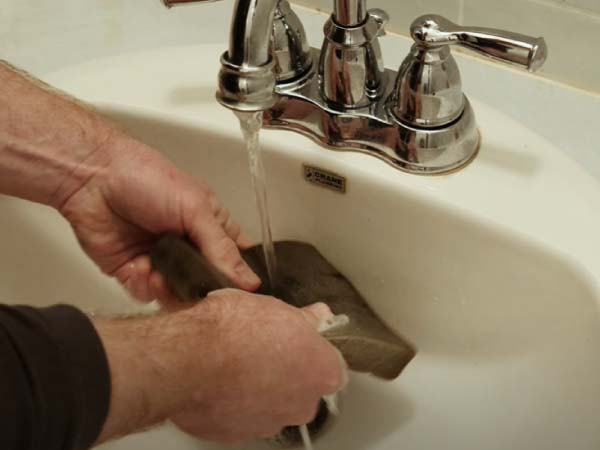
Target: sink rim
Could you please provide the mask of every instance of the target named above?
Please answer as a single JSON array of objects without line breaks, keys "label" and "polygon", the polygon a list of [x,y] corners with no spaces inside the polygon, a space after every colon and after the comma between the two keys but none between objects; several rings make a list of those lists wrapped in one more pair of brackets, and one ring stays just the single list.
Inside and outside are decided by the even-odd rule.
[{"label": "sink rim", "polygon": [[[347,170],[353,170],[353,176],[368,176],[395,189],[401,189],[425,201],[435,201],[439,207],[464,214],[488,227],[497,227],[520,235],[524,240],[535,242],[566,260],[586,276],[595,289],[600,293],[600,244],[594,252],[594,230],[600,229],[600,208],[593,208],[600,193],[600,183],[548,142],[508,116],[476,100],[471,99],[483,137],[480,153],[472,163],[457,173],[438,176],[422,177],[403,173],[372,157],[348,152],[325,151],[328,160],[335,159]],[[219,60],[224,44],[198,44],[153,49],[100,58],[49,73],[43,77],[45,81],[101,108],[121,108],[141,114],[152,114],[190,126],[204,127],[230,134],[234,116],[214,101]],[[279,145],[282,151],[305,151],[312,156],[326,150],[305,137],[284,131],[268,130],[261,134],[265,142]],[[510,129],[512,137],[518,137],[518,144],[505,144],[502,134],[504,129]],[[204,55],[203,60],[188,57],[195,53]]]},{"label": "sink rim", "polygon": [[[531,353],[525,353],[525,357],[517,352],[515,358],[474,361],[464,360],[459,356],[455,361],[452,354],[438,354],[429,351],[420,353],[403,375],[390,386],[376,386],[369,380],[358,379],[350,385],[355,389],[351,393],[354,406],[346,411],[340,430],[346,430],[364,411],[356,406],[361,392],[384,394],[392,398],[385,408],[385,412],[400,410],[406,412],[404,417],[380,436],[381,441],[373,444],[377,448],[392,448],[391,443],[407,435],[409,440],[418,441],[414,429],[422,424],[424,417],[429,417],[432,412],[428,400],[447,412],[450,403],[456,402],[457,393],[442,392],[450,386],[458,391],[467,388],[473,391],[474,398],[464,402],[465,414],[455,420],[458,425],[465,426],[465,419],[474,414],[477,398],[491,400],[495,395],[487,391],[488,386],[499,391],[515,387],[515,380],[510,376],[515,371],[522,376],[523,370],[538,370],[535,374],[528,373],[526,378],[517,378],[523,386],[534,387],[534,393],[507,393],[506,404],[515,405],[515,397],[521,396],[539,400],[545,390],[535,391],[535,385],[538,381],[539,368],[544,368],[544,358],[548,352],[547,348],[542,353],[541,362],[537,355],[530,360]],[[105,108],[122,111],[140,119],[148,118],[172,124],[176,127],[182,127],[182,118],[146,109],[133,110],[132,108],[105,104]],[[403,182],[391,183],[385,179],[374,178],[368,170],[343,161],[341,165],[349,170],[351,175],[389,191],[387,197],[396,192]],[[468,216],[468,220],[475,218],[469,210],[458,210],[446,204],[444,199],[434,195],[429,195],[421,189],[411,191],[403,190],[402,195],[426,202],[436,202],[429,208],[447,207],[451,215]],[[291,157],[295,164],[303,157],[296,148],[273,149],[270,144],[267,152],[284,161]],[[315,157],[318,163],[338,163],[337,153],[324,153],[320,148],[303,150],[310,154],[311,162]],[[230,129],[211,129],[210,133],[233,142]],[[499,232],[519,246],[520,234],[502,228]],[[202,132],[203,128],[194,119],[186,118],[186,127]],[[536,247],[547,253],[547,247],[523,237],[524,245]],[[515,418],[507,418],[500,428],[514,429]],[[486,435],[486,428],[471,430],[476,435]],[[492,417],[497,414],[497,408],[491,408],[487,413]],[[568,388],[556,398],[569,397]],[[589,369],[586,378],[580,383],[589,386]],[[534,411],[543,409],[535,405],[525,410]],[[228,154],[238,150],[228,144]],[[593,307],[597,297],[593,301],[588,299],[587,304]],[[585,347],[587,352],[594,348],[588,343]],[[325,435],[323,443],[332,442]],[[490,226],[496,228],[501,226],[492,222]],[[240,161],[244,160],[240,145]],[[578,282],[581,274],[578,270],[576,274]],[[184,132],[185,143],[190,141]],[[151,121],[150,128],[158,128]],[[190,147],[182,153],[190,154]],[[598,315],[594,315],[592,322],[596,322]],[[209,445],[204,450],[218,447]],[[560,258],[561,265],[566,262],[564,258]],[[447,385],[443,379],[445,375],[448,379]],[[332,433],[331,439],[339,437]],[[435,375],[436,370],[444,375]],[[273,139],[273,143],[278,143],[279,139]],[[463,381],[463,377],[474,383]],[[491,231],[486,223],[485,230]],[[164,138],[168,145],[170,138]],[[434,394],[423,392],[433,390]],[[379,421],[383,418],[375,414]],[[505,377],[510,381],[502,382]],[[486,418],[485,410],[481,415]],[[594,386],[594,393],[599,391]],[[424,374],[429,376],[422,380]],[[549,414],[550,421],[553,416]]]}]

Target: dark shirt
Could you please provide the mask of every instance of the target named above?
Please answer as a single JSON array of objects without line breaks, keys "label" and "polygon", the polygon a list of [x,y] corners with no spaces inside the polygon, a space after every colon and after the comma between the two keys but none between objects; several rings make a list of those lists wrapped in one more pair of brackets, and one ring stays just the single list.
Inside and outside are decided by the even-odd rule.
[{"label": "dark shirt", "polygon": [[39,309],[23,306],[12,306],[0,305],[0,450],[75,450],[89,448],[97,438],[107,416],[110,398],[110,377],[107,359],[100,339],[88,317],[74,307],[62,305]]}]

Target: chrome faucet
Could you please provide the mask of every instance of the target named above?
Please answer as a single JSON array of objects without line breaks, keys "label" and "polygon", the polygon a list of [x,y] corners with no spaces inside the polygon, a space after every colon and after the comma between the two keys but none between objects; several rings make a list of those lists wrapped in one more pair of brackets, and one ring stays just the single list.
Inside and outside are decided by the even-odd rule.
[{"label": "chrome faucet", "polygon": [[[421,174],[444,174],[467,165],[477,154],[481,138],[470,103],[462,91],[459,69],[450,49],[450,45],[460,45],[495,59],[534,71],[544,63],[547,53],[544,39],[494,29],[459,26],[438,15],[421,16],[412,23],[410,31],[414,44],[398,72],[385,69],[379,42],[389,17],[383,10],[366,8],[366,0],[334,0],[334,10],[324,28],[325,39],[321,49],[310,48],[300,21],[286,0],[237,0],[232,19],[229,49],[222,55],[217,100],[234,111],[262,111],[264,127],[294,130],[330,148],[363,152],[377,157],[404,171]],[[213,0],[162,0],[167,6]]]}]

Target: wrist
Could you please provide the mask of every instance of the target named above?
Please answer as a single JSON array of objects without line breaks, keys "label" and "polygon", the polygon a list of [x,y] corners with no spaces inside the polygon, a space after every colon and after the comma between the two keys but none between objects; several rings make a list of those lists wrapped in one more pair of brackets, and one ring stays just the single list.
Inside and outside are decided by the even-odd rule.
[{"label": "wrist", "polygon": [[158,424],[168,417],[168,409],[161,395],[162,390],[159,366],[153,362],[162,358],[153,345],[156,323],[161,317],[150,317],[148,318],[118,319],[104,319],[94,320],[94,325],[101,339],[108,360],[111,380],[111,392],[109,412],[96,444]]},{"label": "wrist", "polygon": [[81,136],[80,142],[72,141],[67,145],[69,150],[78,149],[65,156],[60,168],[59,183],[52,188],[46,201],[40,202],[56,209],[60,212],[66,203],[79,192],[83,190],[93,180],[101,178],[113,159],[112,145],[120,131],[113,128],[94,112],[81,108],[81,114],[78,118],[79,132]]},{"label": "wrist", "polygon": [[202,387],[209,388],[220,380],[215,376],[222,356],[218,351],[209,351],[215,348],[216,338],[223,314],[220,308],[205,300],[201,305],[174,313],[141,318],[93,320],[105,349],[111,375],[111,398],[108,417],[96,444],[146,428],[156,425],[181,412],[192,396],[199,396]]},{"label": "wrist", "polygon": [[[128,214],[135,204],[127,204],[128,201],[136,202],[135,196],[131,191],[132,180],[137,180],[137,186],[141,182],[136,177],[136,172],[132,172],[132,168],[142,168],[147,158],[155,153],[149,147],[98,117],[98,123],[93,126],[95,140],[93,146],[93,150],[88,159],[69,175],[69,180],[55,197],[52,206],[68,219],[73,214],[77,215],[82,205],[87,203],[90,198],[101,197],[118,214]],[[127,217],[126,220],[139,221],[139,217]],[[127,207],[121,207],[124,201]],[[153,179],[146,177],[146,181]]]}]

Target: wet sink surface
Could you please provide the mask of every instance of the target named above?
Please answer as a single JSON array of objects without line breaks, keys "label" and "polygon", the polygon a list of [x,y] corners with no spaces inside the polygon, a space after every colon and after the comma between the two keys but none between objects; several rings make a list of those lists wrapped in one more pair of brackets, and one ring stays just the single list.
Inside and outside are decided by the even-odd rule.
[{"label": "wet sink surface", "polygon": [[[417,345],[418,355],[398,380],[390,383],[355,375],[344,397],[342,416],[316,444],[317,449],[341,450],[392,449],[593,449],[600,445],[596,420],[600,415],[600,337],[598,244],[591,239],[600,222],[600,214],[591,207],[600,190],[561,158],[550,145],[484,105],[473,103],[485,135],[480,157],[464,171],[444,177],[419,177],[402,173],[366,156],[324,150],[302,137],[282,132],[264,131],[265,158],[275,238],[309,241],[353,282],[384,322]],[[246,158],[234,117],[212,101],[212,80],[195,88],[188,79],[174,80],[160,92],[143,90],[161,85],[139,79],[129,93],[107,87],[128,72],[112,60],[111,64],[84,66],[49,77],[51,81],[95,102],[101,112],[149,144],[160,149],[179,166],[207,182],[256,240],[258,229]],[[69,301],[89,310],[112,312],[137,309],[113,282],[102,277],[83,255],[65,223],[48,209],[0,197],[1,220],[0,299],[39,304]],[[226,447],[197,441],[168,426],[104,445],[102,449],[218,449]],[[345,177],[348,190],[343,194],[308,183],[302,176],[306,163]],[[228,448],[273,448],[263,442]]]}]

